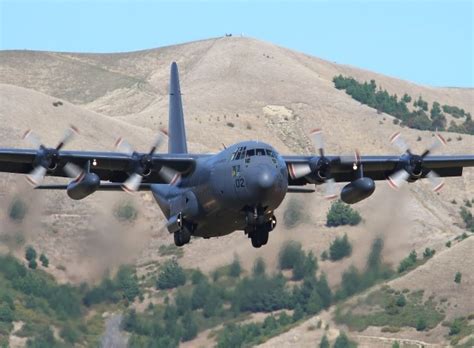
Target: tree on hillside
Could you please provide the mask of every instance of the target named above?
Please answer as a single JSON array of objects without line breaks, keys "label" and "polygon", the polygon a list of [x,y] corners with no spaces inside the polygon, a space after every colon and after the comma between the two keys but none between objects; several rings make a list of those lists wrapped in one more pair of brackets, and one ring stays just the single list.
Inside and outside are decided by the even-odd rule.
[{"label": "tree on hillside", "polygon": [[24,218],[27,212],[27,208],[25,203],[19,198],[15,198],[12,202],[10,206],[9,213],[8,213],[11,220],[18,222],[21,222]]},{"label": "tree on hillside", "polygon": [[260,257],[255,260],[252,271],[253,276],[260,276],[265,275],[266,267],[264,260]]},{"label": "tree on hillside", "polygon": [[330,346],[328,339],[326,335],[324,335],[321,340],[319,346],[319,348],[329,348]]},{"label": "tree on hillside", "polygon": [[290,229],[294,227],[300,223],[304,216],[304,208],[303,204],[299,201],[295,199],[290,199],[287,204],[287,206],[283,216],[283,222],[286,228]]},{"label": "tree on hillside", "polygon": [[438,102],[433,102],[431,111],[430,111],[432,123],[432,126],[434,129],[443,130],[446,128],[446,124],[447,124],[446,118],[442,113],[440,105]]},{"label": "tree on hillside", "polygon": [[49,265],[49,260],[46,256],[46,255],[42,253],[43,254],[41,254],[39,259],[42,264],[43,267],[47,268]]},{"label": "tree on hillside", "polygon": [[186,277],[183,269],[179,265],[175,259],[174,259],[165,263],[163,268],[158,275],[157,286],[158,289],[169,289],[184,285],[186,281]]},{"label": "tree on hillside", "polygon": [[417,320],[416,325],[416,330],[419,331],[423,331],[425,330],[427,326],[426,319],[423,317],[421,317]]},{"label": "tree on hillside", "polygon": [[304,253],[301,246],[301,243],[294,241],[289,241],[284,243],[279,252],[278,257],[278,263],[279,269],[283,270],[288,269],[292,269],[299,258],[304,257]]},{"label": "tree on hillside", "polygon": [[230,266],[229,271],[229,275],[232,277],[238,278],[240,275],[242,270],[239,258],[236,256],[235,256],[233,261]]},{"label": "tree on hillside", "polygon": [[25,257],[27,261],[35,260],[37,256],[36,250],[31,246],[28,246],[25,251]]},{"label": "tree on hillside", "polygon": [[342,202],[341,200],[336,200],[331,206],[327,214],[327,221],[326,225],[330,227],[334,227],[342,225],[356,225],[360,223],[361,217],[359,213],[353,209],[348,205]]},{"label": "tree on hillside", "polygon": [[341,332],[338,337],[337,337],[333,347],[336,348],[351,348],[356,347],[355,343],[351,342],[347,336],[344,332]]},{"label": "tree on hillside", "polygon": [[187,312],[182,319],[182,329],[183,327],[182,340],[183,342],[192,340],[193,339],[197,336],[198,331],[198,327],[196,321],[192,312]]},{"label": "tree on hillside", "polygon": [[331,244],[329,250],[329,256],[332,261],[336,261],[348,256],[350,256],[352,251],[352,247],[349,241],[348,240],[347,234],[345,234],[342,238],[336,237],[336,238]]},{"label": "tree on hillside", "polygon": [[428,104],[427,102],[423,100],[421,96],[419,96],[418,101],[417,99],[414,103],[414,106],[419,108],[424,111],[428,111]]},{"label": "tree on hillside", "polygon": [[462,276],[461,272],[457,271],[459,272],[456,272],[454,280],[457,284],[460,284],[461,282]]},{"label": "tree on hillside", "polygon": [[471,212],[465,207],[461,207],[460,210],[460,214],[465,224],[466,229],[472,232],[474,232],[474,218]]}]

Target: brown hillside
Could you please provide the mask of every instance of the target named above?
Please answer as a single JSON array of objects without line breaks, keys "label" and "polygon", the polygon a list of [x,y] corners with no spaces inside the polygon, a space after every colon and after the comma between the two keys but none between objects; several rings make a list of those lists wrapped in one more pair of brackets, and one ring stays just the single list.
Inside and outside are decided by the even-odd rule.
[{"label": "brown hillside", "polygon": [[[249,138],[271,143],[282,153],[310,153],[309,130],[318,127],[324,128],[327,153],[350,154],[356,147],[364,154],[397,154],[388,143],[388,137],[395,131],[401,130],[415,152],[421,152],[432,140],[432,133],[399,127],[393,124],[391,116],[382,114],[353,100],[345,92],[334,89],[332,78],[339,74],[349,75],[361,80],[373,79],[390,93],[405,94],[460,107],[474,114],[474,90],[422,86],[352,67],[340,65],[253,39],[233,37],[213,39],[144,51],[115,54],[88,54],[18,51],[0,51],[0,146],[26,146],[19,139],[25,129],[32,128],[49,144],[54,144],[68,124],[75,124],[83,133],[69,145],[68,149],[112,150],[115,137],[124,136],[139,150],[146,150],[157,130],[167,125],[168,111],[167,89],[170,63],[177,60],[180,70],[187,132],[191,152],[217,152],[225,145]],[[281,244],[288,239],[298,240],[318,255],[327,248],[336,235],[347,233],[354,246],[353,257],[336,263],[320,262],[320,268],[327,273],[331,285],[339,284],[341,272],[353,263],[363,267],[372,239],[379,234],[385,237],[385,260],[395,265],[413,249],[435,248],[439,253],[421,269],[427,270],[420,286],[429,286],[436,281],[436,271],[455,249],[443,252],[445,242],[462,233],[459,208],[463,200],[474,198],[474,169],[466,169],[463,178],[448,179],[441,194],[434,194],[427,184],[418,182],[398,192],[391,191],[384,182],[378,182],[374,196],[354,206],[365,219],[358,227],[325,228],[325,216],[330,204],[322,198],[321,190],[314,194],[304,196],[291,194],[277,212],[279,222],[290,199],[304,200],[307,216],[296,228],[287,231],[281,222],[265,247],[256,251],[241,231],[219,239],[197,239],[184,249],[183,265],[208,271],[232,261],[234,254],[238,254],[245,267],[249,269],[256,256],[263,256],[272,271]],[[27,241],[50,256],[52,272],[63,280],[81,281],[95,279],[107,268],[135,258],[141,263],[159,259],[158,246],[172,243],[172,238],[163,229],[163,217],[149,194],[145,193],[132,197],[123,193],[100,193],[79,202],[70,201],[64,192],[31,192],[22,178],[0,173],[0,195],[2,199],[0,221],[2,238],[22,232]],[[26,194],[33,207],[22,225],[10,223],[6,217],[12,196]],[[450,145],[439,154],[473,154],[474,136],[445,133]],[[132,224],[119,223],[113,215],[115,205],[130,198],[139,210],[139,218]],[[472,257],[472,248],[456,248],[459,259]],[[469,297],[465,288],[457,298],[460,304]],[[63,106],[53,107],[52,102],[62,100]],[[400,280],[408,282],[410,274]],[[23,249],[16,249],[19,256]]]}]

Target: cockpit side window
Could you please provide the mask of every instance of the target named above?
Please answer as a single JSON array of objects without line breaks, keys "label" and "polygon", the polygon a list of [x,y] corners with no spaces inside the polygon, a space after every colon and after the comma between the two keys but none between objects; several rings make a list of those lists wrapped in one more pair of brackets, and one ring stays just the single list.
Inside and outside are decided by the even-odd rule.
[{"label": "cockpit side window", "polygon": [[246,147],[240,147],[238,150],[238,151],[234,159],[236,160],[243,159],[245,155],[245,153]]},{"label": "cockpit side window", "polygon": [[274,151],[269,149],[266,149],[266,151],[267,155],[273,158],[276,158],[276,155]]}]

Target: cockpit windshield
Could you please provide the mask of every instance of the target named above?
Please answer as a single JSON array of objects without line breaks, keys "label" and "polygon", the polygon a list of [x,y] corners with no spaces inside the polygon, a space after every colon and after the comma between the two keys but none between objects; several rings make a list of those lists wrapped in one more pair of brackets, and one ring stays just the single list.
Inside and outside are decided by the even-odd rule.
[{"label": "cockpit windshield", "polygon": [[250,149],[246,149],[246,147],[240,147],[232,154],[231,159],[232,160],[246,159],[248,161],[251,157],[256,156],[265,156],[270,157],[274,159],[278,158],[276,154],[273,150],[269,149],[260,148]]}]

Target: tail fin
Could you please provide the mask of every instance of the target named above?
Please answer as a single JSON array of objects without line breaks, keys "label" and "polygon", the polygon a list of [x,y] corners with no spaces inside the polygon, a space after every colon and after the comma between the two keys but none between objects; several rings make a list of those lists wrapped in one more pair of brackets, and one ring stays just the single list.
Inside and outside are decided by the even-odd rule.
[{"label": "tail fin", "polygon": [[170,95],[169,102],[169,134],[168,153],[187,153],[187,148],[185,128],[184,121],[182,104],[179,80],[178,68],[176,62],[173,62],[171,66],[171,71],[169,91]]}]

